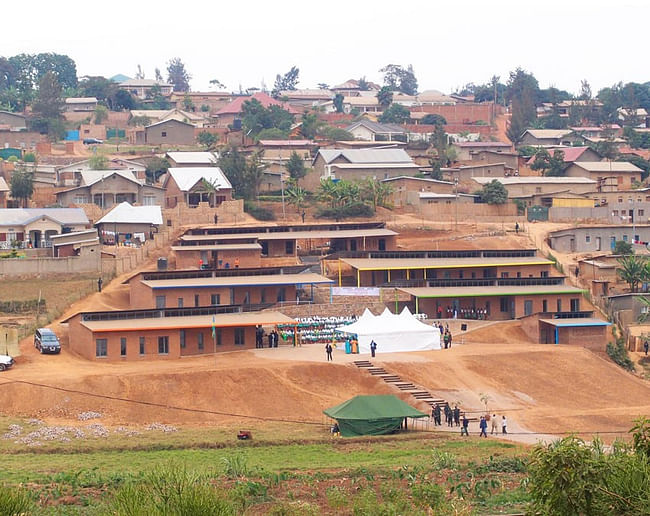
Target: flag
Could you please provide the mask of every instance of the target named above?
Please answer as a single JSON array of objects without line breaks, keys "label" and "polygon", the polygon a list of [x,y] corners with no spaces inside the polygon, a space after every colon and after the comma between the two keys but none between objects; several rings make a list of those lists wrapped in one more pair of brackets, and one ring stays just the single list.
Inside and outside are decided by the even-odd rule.
[{"label": "flag", "polygon": [[215,317],[213,314],[212,321],[212,337],[215,338],[216,334],[216,324]]}]

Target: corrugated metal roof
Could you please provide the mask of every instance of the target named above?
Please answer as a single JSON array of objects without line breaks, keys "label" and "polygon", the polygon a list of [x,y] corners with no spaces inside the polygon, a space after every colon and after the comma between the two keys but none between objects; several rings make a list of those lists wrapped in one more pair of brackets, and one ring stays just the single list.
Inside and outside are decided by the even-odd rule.
[{"label": "corrugated metal roof", "polygon": [[643,172],[640,168],[629,162],[622,162],[614,161],[612,162],[575,162],[574,165],[578,166],[590,172]]},{"label": "corrugated metal roof", "polygon": [[469,297],[504,296],[527,295],[562,294],[580,294],[586,291],[572,286],[562,285],[527,285],[525,286],[493,286],[471,287],[427,287],[399,288],[398,290],[418,298],[436,298]]},{"label": "corrugated metal roof", "polygon": [[84,170],[80,172],[82,179],[82,186],[90,186],[104,179],[105,180],[113,175],[117,175],[137,184],[142,185],[142,181],[138,180],[130,170],[122,169],[111,169],[107,170]]},{"label": "corrugated metal roof", "polygon": [[213,152],[167,152],[167,156],[175,162],[179,164],[203,164],[208,165],[216,163],[219,157]]},{"label": "corrugated metal roof", "polygon": [[574,131],[563,129],[528,129],[526,132],[532,136],[539,139],[560,138],[567,136]]},{"label": "corrugated metal roof", "polygon": [[236,244],[214,244],[198,245],[176,246],[172,246],[170,250],[177,251],[192,251],[223,250],[261,250],[262,246],[258,243],[240,243]]},{"label": "corrugated metal roof", "polygon": [[163,224],[161,206],[133,206],[127,202],[122,202],[103,217],[97,221],[96,225],[110,223],[134,223],[159,225]]},{"label": "corrugated metal roof", "polygon": [[405,132],[404,128],[394,124],[384,124],[365,119],[366,120],[361,120],[350,125],[345,128],[346,131],[350,132],[360,126],[364,126],[369,130],[377,134],[404,134]]},{"label": "corrugated metal roof", "polygon": [[380,228],[370,228],[368,229],[353,229],[339,230],[319,229],[311,231],[306,231],[257,232],[226,234],[196,235],[185,235],[181,236],[181,240],[186,241],[211,241],[249,239],[255,238],[261,240],[304,239],[345,238],[362,237],[372,237],[393,236],[398,234],[390,229]]},{"label": "corrugated metal roof", "polygon": [[234,286],[277,285],[312,284],[333,283],[334,281],[319,274],[313,273],[301,273],[297,274],[238,276],[234,276],[198,278],[191,278],[160,280],[150,280],[142,281],[142,284],[154,289],[173,288],[200,288]]},{"label": "corrugated metal roof", "polygon": [[322,149],[318,152],[328,164],[340,156],[352,163],[378,164],[385,163],[413,163],[412,159],[405,150],[401,149]]},{"label": "corrugated metal roof", "polygon": [[454,258],[446,258],[341,258],[341,261],[350,265],[355,269],[366,270],[411,269],[440,268],[471,267],[486,267],[524,265],[550,265],[554,262],[544,258],[534,257],[496,257],[482,258],[478,257]]},{"label": "corrugated metal roof", "polygon": [[232,185],[219,167],[211,166],[213,167],[170,167],[168,171],[170,175],[174,180],[181,191],[188,191],[203,179],[221,190],[228,189],[232,189]]},{"label": "corrugated metal roof", "polygon": [[97,98],[93,97],[70,97],[65,99],[65,103],[68,104],[77,104],[92,103],[96,103],[98,102]]},{"label": "corrugated metal roof", "polygon": [[594,184],[598,181],[585,177],[577,177],[529,176],[519,176],[515,177],[474,177],[473,180],[480,184],[487,184],[494,180],[498,181],[504,185],[535,184]]},{"label": "corrugated metal roof", "polygon": [[86,225],[90,223],[83,209],[79,208],[11,208],[9,209],[0,209],[0,226],[21,226],[39,218],[45,216],[63,225]]}]

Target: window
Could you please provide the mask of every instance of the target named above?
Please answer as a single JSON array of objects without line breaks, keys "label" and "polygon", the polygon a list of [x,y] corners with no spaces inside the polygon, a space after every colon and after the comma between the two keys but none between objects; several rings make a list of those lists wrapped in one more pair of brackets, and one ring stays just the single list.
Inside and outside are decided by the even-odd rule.
[{"label": "window", "polygon": [[180,347],[181,349],[185,349],[186,347],[186,332],[184,329],[180,329],[179,333],[180,339]]},{"label": "window", "polygon": [[639,209],[638,211],[638,215],[641,217],[644,216],[644,209]]},{"label": "window", "polygon": [[524,315],[527,316],[532,314],[533,312],[533,301],[531,300],[524,300]]},{"label": "window", "polygon": [[211,305],[219,305],[220,303],[220,294],[211,294]]},{"label": "window", "polygon": [[619,215],[619,211],[617,210],[613,210],[613,216],[617,216]]},{"label": "window", "polygon": [[586,235],[585,239],[586,241],[586,243],[590,243],[591,241],[591,237],[590,235]]},{"label": "window", "polygon": [[557,312],[561,312],[562,310],[562,300],[558,298],[557,301]]},{"label": "window", "polygon": [[290,255],[294,254],[294,241],[290,240],[289,240],[285,242],[285,253],[286,255]]},{"label": "window", "polygon": [[166,131],[162,131],[161,133],[161,137],[165,137],[167,136],[167,132]]},{"label": "window", "polygon": [[265,303],[266,301],[266,292],[265,288],[261,288],[260,293],[260,303]]},{"label": "window", "polygon": [[164,296],[156,296],[156,308],[159,309],[164,309],[166,306],[166,297]]},{"label": "window", "polygon": [[284,302],[286,299],[286,291],[284,287],[280,287],[282,288],[278,288],[276,300],[278,302]]},{"label": "window", "polygon": [[145,195],[143,199],[143,205],[150,206],[154,205],[156,204],[155,199],[156,201],[155,196],[149,195]]},{"label": "window", "polygon": [[628,241],[628,235],[624,234],[626,235],[623,235],[623,241],[626,242]]},{"label": "window", "polygon": [[634,235],[634,242],[639,242],[640,240],[640,239],[639,235]]},{"label": "window", "polygon": [[197,346],[199,351],[203,351],[204,349],[204,337],[203,333],[198,333],[197,338]]},{"label": "window", "polygon": [[178,308],[183,308],[184,304],[184,302],[183,298],[178,298],[177,300],[177,304]]},{"label": "window", "polygon": [[580,299],[578,298],[573,298],[570,300],[571,312],[576,312],[580,311]]},{"label": "window", "polygon": [[449,270],[445,270],[444,272],[443,270],[443,275],[444,279],[450,279],[451,277],[451,272]]},{"label": "window", "polygon": [[96,357],[106,357],[107,355],[107,339],[97,339],[96,342]]},{"label": "window", "polygon": [[145,353],[145,337],[141,337],[143,336],[139,337],[139,353],[140,355],[144,355]]},{"label": "window", "polygon": [[459,272],[459,279],[463,279],[464,278],[464,274],[462,270],[460,271]]},{"label": "window", "polygon": [[545,298],[542,302],[542,312],[546,313],[547,311],[548,313],[548,302]]},{"label": "window", "polygon": [[220,328],[216,328],[215,337],[217,346],[221,346],[222,344],[222,329]]},{"label": "window", "polygon": [[506,297],[501,297],[500,300],[500,311],[503,312],[507,312],[509,311],[509,307],[508,298]]},{"label": "window", "polygon": [[169,340],[168,336],[162,336],[158,337],[158,353],[161,354],[168,354],[169,352]]},{"label": "window", "polygon": [[234,344],[237,345],[245,345],[245,329],[243,328],[235,328],[234,331]]},{"label": "window", "polygon": [[194,303],[195,307],[199,307],[200,305],[199,295],[197,294],[195,294],[194,297]]},{"label": "window", "polygon": [[522,273],[518,271],[516,274],[517,279],[518,278],[521,278],[522,277]]},{"label": "window", "polygon": [[623,203],[623,199],[622,197],[618,197],[618,203]]},{"label": "window", "polygon": [[541,277],[545,278],[549,276],[549,272],[547,271],[541,271],[540,274]]},{"label": "window", "polygon": [[78,194],[74,196],[74,203],[77,204],[86,204],[87,202],[87,197],[84,195],[80,195]]},{"label": "window", "polygon": [[125,337],[121,337],[123,338],[120,338],[120,356],[125,357],[127,353],[127,340]]},{"label": "window", "polygon": [[471,272],[471,278],[474,279],[476,278],[476,272]]},{"label": "window", "polygon": [[379,239],[378,242],[378,250],[381,251],[385,251],[386,249],[386,240],[384,239]]},{"label": "window", "polygon": [[501,274],[501,278],[507,278],[509,277],[509,273],[507,272],[502,272]]},{"label": "window", "polygon": [[356,251],[357,249],[357,241],[353,239],[354,240],[350,240],[350,251]]},{"label": "window", "polygon": [[536,187],[535,190],[536,193],[540,193],[542,192],[542,188],[540,187]]}]

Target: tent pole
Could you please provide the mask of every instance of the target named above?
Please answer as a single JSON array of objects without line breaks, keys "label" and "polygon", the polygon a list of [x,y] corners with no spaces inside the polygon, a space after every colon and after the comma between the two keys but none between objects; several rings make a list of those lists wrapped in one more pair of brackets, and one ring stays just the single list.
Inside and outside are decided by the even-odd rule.
[{"label": "tent pole", "polygon": [[360,287],[360,269],[357,269],[357,287]]},{"label": "tent pole", "polygon": [[419,299],[416,295],[415,297],[415,305],[416,313],[419,313]]},{"label": "tent pole", "polygon": [[338,286],[340,287],[342,286],[341,273],[341,261],[339,257],[338,262],[338,278],[339,282]]}]

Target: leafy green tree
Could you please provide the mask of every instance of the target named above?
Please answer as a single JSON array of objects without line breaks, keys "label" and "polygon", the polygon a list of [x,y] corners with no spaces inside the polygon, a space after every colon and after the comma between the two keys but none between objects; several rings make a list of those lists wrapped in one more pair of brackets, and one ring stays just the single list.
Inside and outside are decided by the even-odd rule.
[{"label": "leafy green tree", "polygon": [[147,165],[145,172],[146,179],[149,184],[153,184],[157,183],[160,177],[166,173],[170,167],[170,164],[168,160],[163,158],[157,157],[153,157]]},{"label": "leafy green tree", "polygon": [[443,126],[447,124],[446,119],[442,116],[438,114],[427,114],[421,119],[420,123],[427,125],[438,125]]},{"label": "leafy green tree", "polygon": [[379,121],[383,123],[389,123],[404,124],[409,120],[410,116],[410,111],[405,107],[399,104],[393,103],[385,110],[379,118]]},{"label": "leafy green tree", "polygon": [[62,88],[54,72],[47,72],[41,79],[39,86],[38,96],[32,107],[33,113],[38,116],[45,119],[51,119],[60,118],[62,115],[64,104],[62,97]]},{"label": "leafy green tree", "polygon": [[499,205],[507,203],[508,198],[508,194],[506,189],[502,183],[495,179],[490,182],[485,184],[480,192],[480,197],[483,202],[492,205]]},{"label": "leafy green tree", "polygon": [[343,104],[344,100],[344,96],[342,94],[338,93],[337,93],[333,99],[333,103],[337,113],[342,113],[344,112],[344,108]]},{"label": "leafy green tree", "polygon": [[264,176],[264,171],[268,168],[268,164],[262,162],[263,151],[258,151],[251,155],[247,163],[245,170],[245,198],[249,200],[255,198],[259,195],[259,189]]},{"label": "leafy green tree", "polygon": [[26,152],[23,157],[23,161],[26,163],[35,163],[37,162],[37,158],[35,154],[32,152]]},{"label": "leafy green tree", "polygon": [[620,279],[628,284],[630,288],[630,291],[634,293],[638,291],[639,284],[646,279],[646,259],[633,255],[627,255],[618,259],[619,266],[616,270]]},{"label": "leafy green tree", "polygon": [[93,156],[89,160],[89,166],[91,170],[104,170],[108,169],[109,163],[109,159],[104,155],[98,154]]},{"label": "leafy green tree", "polygon": [[277,74],[272,93],[273,97],[277,97],[281,91],[296,90],[296,87],[299,80],[299,70],[296,66],[292,66],[292,67],[288,72],[283,75]]},{"label": "leafy green tree", "polygon": [[196,109],[194,104],[191,98],[188,94],[186,94],[183,100],[183,107],[185,111],[189,111],[193,112]]},{"label": "leafy green tree", "polygon": [[255,139],[258,141],[263,140],[286,140],[289,136],[289,132],[276,128],[269,128],[261,130],[257,135]]},{"label": "leafy green tree", "polygon": [[316,137],[320,129],[324,124],[324,122],[318,118],[318,116],[314,113],[303,113],[301,121],[301,134],[306,138],[312,140]]},{"label": "leafy green tree", "polygon": [[508,138],[516,145],[521,141],[521,137],[524,131],[532,125],[536,118],[536,106],[539,96],[539,86],[537,81],[533,75],[526,72],[522,68],[518,68],[510,74],[506,91],[506,98],[511,104],[511,118],[507,133]]},{"label": "leafy green tree", "polygon": [[628,242],[621,240],[616,241],[612,252],[614,255],[618,255],[625,256],[634,254],[634,249],[632,245]]},{"label": "leafy green tree", "polygon": [[290,176],[293,180],[297,181],[301,179],[307,174],[308,170],[305,166],[303,158],[296,152],[294,151],[291,155],[285,166],[286,169]]},{"label": "leafy green tree", "polygon": [[147,116],[142,115],[142,116],[138,115],[140,116],[134,116],[129,119],[128,124],[128,125],[133,126],[147,126],[151,124],[151,119]]},{"label": "leafy green tree", "polygon": [[115,96],[118,90],[118,85],[113,81],[101,76],[84,76],[78,85],[78,88],[80,96],[87,97],[93,97],[97,98],[99,102],[105,103],[109,108],[113,107],[114,96]]},{"label": "leafy green tree", "polygon": [[186,92],[190,91],[190,86],[189,82],[191,78],[185,67],[185,65],[179,57],[170,59],[167,66],[168,78],[168,83],[173,85],[174,92]]},{"label": "leafy green tree", "polygon": [[94,111],[94,116],[95,124],[101,124],[108,119],[108,110],[105,106],[101,105],[97,105]]},{"label": "leafy green tree", "polygon": [[320,135],[332,141],[352,141],[356,138],[349,132],[343,129],[335,127],[330,126],[326,126],[320,130]]},{"label": "leafy green tree", "polygon": [[379,71],[384,74],[384,84],[394,91],[399,91],[407,95],[417,95],[418,84],[411,64],[406,69],[399,65],[390,64],[379,70]]},{"label": "leafy green tree", "polygon": [[211,148],[217,143],[218,139],[217,135],[206,131],[201,131],[198,135],[198,140],[199,144],[207,148]]},{"label": "leafy green tree", "polygon": [[564,160],[564,152],[556,149],[552,156],[545,148],[539,148],[535,154],[535,158],[530,167],[533,170],[541,170],[544,176],[564,176],[567,165]]},{"label": "leafy green tree", "polygon": [[296,207],[297,212],[300,213],[301,209],[305,206],[307,197],[307,191],[304,189],[295,185],[293,185],[287,189],[286,192],[288,198],[287,202],[292,205]]},{"label": "leafy green tree", "polygon": [[27,170],[22,167],[17,167],[13,172],[10,181],[10,194],[15,199],[21,200],[24,208],[28,207],[28,200],[32,197],[34,190],[33,180],[34,176],[33,172]]},{"label": "leafy green tree", "polygon": [[120,88],[113,96],[112,106],[114,110],[118,111],[125,110],[131,110],[136,108],[136,102],[132,95],[127,91]]},{"label": "leafy green tree", "polygon": [[392,189],[391,184],[369,177],[362,183],[361,188],[362,200],[369,201],[375,212],[378,206],[388,208],[392,207],[390,206],[389,199],[392,193]]},{"label": "leafy green tree", "polygon": [[393,96],[392,90],[387,86],[383,86],[378,92],[376,96],[380,105],[384,108],[386,108],[392,104]]},{"label": "leafy green tree", "polygon": [[266,108],[256,99],[253,98],[244,102],[242,106],[242,123],[247,135],[255,139],[261,131],[265,129],[278,129],[287,134],[290,130],[294,119],[292,114],[277,105],[272,105]]},{"label": "leafy green tree", "polygon": [[213,79],[209,81],[210,85],[218,89],[222,89],[222,90],[226,88],[226,86],[217,79]]},{"label": "leafy green tree", "polygon": [[239,151],[237,147],[231,147],[223,150],[220,154],[218,165],[232,184],[235,194],[239,197],[243,197],[242,193],[241,193],[244,187],[246,164],[246,157]]}]

